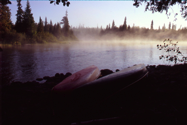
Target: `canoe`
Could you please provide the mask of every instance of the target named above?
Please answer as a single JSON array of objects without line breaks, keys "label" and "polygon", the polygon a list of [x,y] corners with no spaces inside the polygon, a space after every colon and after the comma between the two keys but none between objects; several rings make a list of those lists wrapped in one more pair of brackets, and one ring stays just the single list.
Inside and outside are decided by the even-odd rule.
[{"label": "canoe", "polygon": [[[116,110],[116,106],[118,110],[118,104],[121,102],[116,100],[126,99],[123,96],[123,94],[119,93],[125,91],[132,86],[136,85],[142,79],[147,76],[148,72],[145,65],[143,64],[139,64],[128,68],[126,68],[120,71],[110,74],[101,78],[93,80],[93,79],[83,83],[75,85],[77,84],[73,83],[79,81],[77,80],[71,80],[74,79],[78,79],[74,76],[70,77],[63,81],[52,89],[54,90],[52,91],[59,92],[62,94],[59,96],[54,96],[56,97],[54,108],[55,108],[55,112],[59,117],[58,122],[66,123],[70,123],[80,121],[95,119],[95,118],[113,115]],[[98,70],[97,70],[94,76],[98,76],[99,75]],[[66,91],[70,92],[67,97],[66,95]],[[77,77],[81,79],[81,76]],[[84,71],[80,71],[78,72],[82,72]]]},{"label": "canoe", "polygon": [[143,64],[139,64],[133,66],[111,74],[103,77],[101,78],[85,84],[77,88],[73,91],[73,94],[76,96],[73,98],[79,97],[86,99],[98,101],[109,97],[114,94],[124,90],[124,89],[129,87],[137,82],[143,78],[148,74],[148,72],[145,65]]},{"label": "canoe", "polygon": [[68,77],[64,80],[52,88],[52,92],[61,94],[65,94],[69,93],[80,86],[92,81],[96,79],[100,76],[100,71],[97,66],[91,65],[93,66],[90,66],[75,73]]},{"label": "canoe", "polygon": [[122,70],[108,75],[93,81],[85,84],[77,88],[73,91],[72,90],[71,99],[69,105],[69,113],[72,121],[76,121],[88,119],[92,119],[95,117],[97,117],[110,114],[113,115],[113,113],[109,111],[114,111],[114,113],[116,108],[119,104],[121,100],[125,100],[124,94],[120,94],[123,92],[127,90],[127,88],[133,88],[130,86],[136,86],[136,82],[138,84],[139,81],[142,81],[143,78],[147,76],[148,72],[145,65],[143,64],[139,64]]}]

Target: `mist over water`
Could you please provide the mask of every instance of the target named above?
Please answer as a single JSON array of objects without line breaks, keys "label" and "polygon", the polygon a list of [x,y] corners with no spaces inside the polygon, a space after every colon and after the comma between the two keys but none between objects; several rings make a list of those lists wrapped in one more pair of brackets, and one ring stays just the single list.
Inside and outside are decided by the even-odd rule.
[{"label": "mist over water", "polygon": [[[159,60],[159,56],[167,53],[157,49],[156,45],[162,43],[162,41],[157,42],[151,41],[153,42],[147,41],[125,41],[123,40],[119,41],[115,40],[111,41],[107,40],[103,40],[98,41],[94,40],[81,41],[71,44],[49,44],[35,45],[13,46],[2,46],[4,50],[2,56],[3,61],[2,62],[2,76],[3,80],[7,82],[16,81],[26,82],[27,81],[32,81],[38,78],[42,78],[45,76],[53,76],[57,73],[65,73],[69,72],[74,73],[78,71],[91,65],[95,65],[100,69],[110,69],[114,71],[117,69],[123,69],[133,65],[142,63],[146,65],[150,65],[169,64],[173,65],[173,63],[169,63],[164,60]],[[185,54],[187,54],[187,48],[186,50],[187,45],[183,42],[180,46],[181,51]]]}]

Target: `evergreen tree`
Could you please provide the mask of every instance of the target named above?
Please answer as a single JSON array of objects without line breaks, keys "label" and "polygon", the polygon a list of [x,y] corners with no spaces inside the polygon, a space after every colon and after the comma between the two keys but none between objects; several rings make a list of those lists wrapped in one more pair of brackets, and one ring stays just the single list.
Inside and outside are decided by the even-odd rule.
[{"label": "evergreen tree", "polygon": [[165,23],[162,28],[162,29],[164,32],[166,28],[165,27]]},{"label": "evergreen tree", "polygon": [[53,27],[52,20],[50,20],[49,28],[49,32],[52,33],[53,31]]},{"label": "evergreen tree", "polygon": [[61,21],[62,21],[61,24],[63,24],[63,31],[65,37],[66,35],[66,38],[69,34],[70,27],[69,24],[67,11],[66,10],[66,14]]},{"label": "evergreen tree", "polygon": [[42,17],[40,17],[37,29],[37,32],[43,32],[44,31],[43,22],[41,18]]},{"label": "evergreen tree", "polygon": [[171,22],[169,22],[169,24],[168,29],[171,30]]},{"label": "evergreen tree", "polygon": [[47,17],[45,17],[45,23],[44,30],[45,32],[49,32],[49,26],[47,22]]},{"label": "evergreen tree", "polygon": [[22,32],[23,31],[22,28],[23,14],[22,5],[21,4],[21,0],[17,0],[17,4],[18,8],[16,16],[17,16],[17,19],[15,25],[15,30],[18,32]]},{"label": "evergreen tree", "polygon": [[29,1],[27,0],[27,4],[24,12],[23,19],[23,29],[24,27],[23,32],[30,36],[32,36],[35,31],[34,30],[34,21],[33,14],[31,12]]},{"label": "evergreen tree", "polygon": [[172,30],[176,30],[176,25],[172,24]]},{"label": "evergreen tree", "polygon": [[153,30],[153,19],[151,22],[151,30]]},{"label": "evergreen tree", "polygon": [[54,36],[56,33],[56,22],[53,27],[53,32],[52,32]]},{"label": "evergreen tree", "polygon": [[55,25],[55,31],[54,35],[57,37],[59,37],[61,32],[61,28],[59,23],[58,23],[56,24]]},{"label": "evergreen tree", "polygon": [[6,37],[4,35],[8,34],[9,33],[10,33],[12,25],[11,18],[11,13],[9,7],[5,5],[2,5],[0,2],[0,40],[2,37],[2,39]]},{"label": "evergreen tree", "polygon": [[106,27],[106,30],[108,30],[108,24]]},{"label": "evergreen tree", "polygon": [[127,25],[126,18],[125,16],[123,27],[125,27],[122,29],[126,30],[127,29]]},{"label": "evergreen tree", "polygon": [[116,28],[115,27],[115,23],[113,19],[112,25],[112,29]]},{"label": "evergreen tree", "polygon": [[131,28],[129,24],[128,26],[128,30],[132,29]]}]

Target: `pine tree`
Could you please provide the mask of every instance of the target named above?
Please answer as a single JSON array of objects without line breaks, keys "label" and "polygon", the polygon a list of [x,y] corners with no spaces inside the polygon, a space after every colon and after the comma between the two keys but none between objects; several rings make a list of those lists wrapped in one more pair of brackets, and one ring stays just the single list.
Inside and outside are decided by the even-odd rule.
[{"label": "pine tree", "polygon": [[21,4],[21,0],[17,0],[17,4],[18,8],[16,16],[17,16],[17,19],[15,25],[15,30],[18,32],[22,32],[23,31],[22,28],[23,14],[22,5]]},{"label": "pine tree", "polygon": [[11,13],[9,7],[5,5],[2,5],[0,2],[0,34],[6,34],[10,32],[11,30],[12,25],[11,18]]},{"label": "pine tree", "polygon": [[158,29],[160,32],[160,25]]},{"label": "pine tree", "polygon": [[176,25],[172,24],[172,30],[176,30]]},{"label": "pine tree", "polygon": [[151,22],[151,30],[153,30],[153,19]]},{"label": "pine tree", "polygon": [[166,28],[165,27],[165,23],[162,28],[162,29],[164,32]]},{"label": "pine tree", "polygon": [[108,30],[108,24],[106,27],[106,30]]},{"label": "pine tree", "polygon": [[125,27],[122,29],[126,30],[127,29],[127,25],[126,18],[125,16],[123,27]]},{"label": "pine tree", "polygon": [[33,14],[31,12],[29,1],[27,0],[27,4],[24,12],[23,19],[23,29],[24,27],[23,32],[25,33],[29,36],[32,36],[35,31],[34,30],[34,21]]},{"label": "pine tree", "polygon": [[53,32],[52,32],[54,36],[56,33],[56,22],[53,27]]},{"label": "pine tree", "polygon": [[58,37],[59,37],[61,32],[61,28],[59,23],[57,23],[55,27],[55,36]]},{"label": "pine tree", "polygon": [[169,22],[169,24],[168,29],[171,30],[171,22]]},{"label": "pine tree", "polygon": [[66,35],[66,38],[69,34],[70,28],[69,24],[67,11],[66,10],[66,14],[61,21],[62,21],[61,24],[63,24],[63,31],[65,37]]},{"label": "pine tree", "polygon": [[49,32],[49,26],[47,22],[47,17],[45,17],[45,23],[44,30],[45,32]]},{"label": "pine tree", "polygon": [[50,21],[49,28],[49,32],[52,33],[53,31],[53,24],[51,20]]},{"label": "pine tree", "polygon": [[43,22],[41,18],[42,17],[40,17],[37,29],[37,32],[43,32],[44,31]]},{"label": "pine tree", "polygon": [[128,26],[128,30],[132,29],[131,28],[129,24]]},{"label": "pine tree", "polygon": [[112,25],[112,29],[116,28],[115,27],[115,23],[113,19]]}]

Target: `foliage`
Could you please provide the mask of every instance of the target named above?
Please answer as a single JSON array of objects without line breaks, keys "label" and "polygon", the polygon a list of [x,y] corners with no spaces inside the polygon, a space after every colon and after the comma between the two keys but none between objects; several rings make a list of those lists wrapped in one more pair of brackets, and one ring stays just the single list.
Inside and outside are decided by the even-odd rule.
[{"label": "foliage", "polygon": [[[169,54],[165,55],[162,55],[158,57],[161,59],[166,59],[166,61],[173,62],[173,60],[176,65],[178,60],[178,62],[182,62],[187,63],[187,57],[182,54],[182,53],[177,46],[178,41],[174,43],[173,43],[171,39],[166,39],[163,41],[164,45],[157,45],[157,49],[162,50],[163,50]],[[173,56],[172,54],[171,56],[170,52],[174,52]]]},{"label": "foliage", "polygon": [[[185,18],[187,17],[187,6],[186,4],[187,0],[149,0],[151,1],[143,0],[134,0],[134,4],[132,4],[136,7],[140,7],[138,6],[143,4],[141,3],[146,3],[145,11],[150,10],[148,11],[152,11],[152,13],[157,12],[161,12],[165,11],[168,16],[171,14],[169,13],[168,15],[168,11],[170,7],[178,3],[181,7],[181,15],[184,19]],[[175,16],[179,14],[177,13],[176,13]]]},{"label": "foliage", "polygon": [[51,20],[49,25],[47,22],[47,18],[45,18],[45,25],[43,25],[43,22],[40,16],[39,22],[38,24],[34,22],[33,14],[31,12],[29,1],[27,0],[27,4],[24,13],[21,7],[21,0],[17,0],[17,4],[18,8],[16,16],[17,16],[17,21],[16,19],[15,27],[12,23],[10,17],[11,15],[9,7],[0,3],[0,43],[7,44],[17,44],[36,43],[43,43],[60,42],[64,42],[72,40],[77,40],[77,39],[74,35],[72,30],[70,28],[68,19],[67,14],[67,10],[65,15],[62,20],[63,28],[61,28],[60,23],[55,24],[53,25]]},{"label": "foliage", "polygon": [[45,17],[45,23],[44,30],[45,32],[49,32],[49,26],[47,21],[47,17]]},{"label": "foliage", "polygon": [[37,27],[37,32],[39,33],[40,32],[44,32],[43,22],[40,16],[39,21],[39,23]]},{"label": "foliage", "polygon": [[58,42],[57,38],[55,36],[48,32],[40,32],[34,35],[32,36],[34,37],[32,37],[30,42],[33,43],[51,43]]},{"label": "foliage", "polygon": [[23,31],[26,35],[31,36],[33,35],[35,31],[34,30],[34,22],[33,13],[32,15],[30,5],[28,0],[27,0],[27,4],[24,12],[23,19]]},{"label": "foliage", "polygon": [[153,30],[153,19],[151,22],[151,30]]},{"label": "foliage", "polygon": [[56,2],[52,0],[50,0],[51,5],[53,3],[59,5],[60,2],[64,3],[63,4],[63,6],[67,5],[68,7],[70,4],[70,2],[66,0],[56,0]]},{"label": "foliage", "polygon": [[69,27],[68,15],[66,10],[66,15],[63,17],[61,21],[62,21],[61,24],[63,24],[63,28],[62,31],[64,34],[64,36],[68,37],[69,33],[70,25]]},{"label": "foliage", "polygon": [[9,7],[5,5],[2,5],[0,2],[0,33],[2,34],[6,34],[10,32],[11,30],[12,25],[11,18],[11,13]]},{"label": "foliage", "polygon": [[21,0],[17,0],[17,4],[18,8],[16,16],[17,16],[16,22],[15,25],[15,30],[18,32],[23,32],[22,26],[23,24],[23,12],[21,2]]}]

